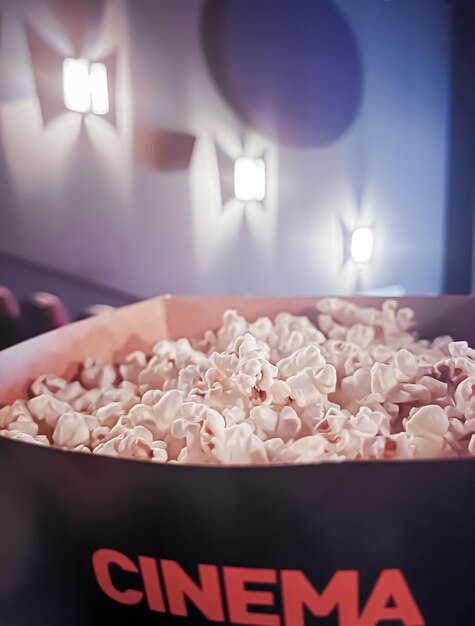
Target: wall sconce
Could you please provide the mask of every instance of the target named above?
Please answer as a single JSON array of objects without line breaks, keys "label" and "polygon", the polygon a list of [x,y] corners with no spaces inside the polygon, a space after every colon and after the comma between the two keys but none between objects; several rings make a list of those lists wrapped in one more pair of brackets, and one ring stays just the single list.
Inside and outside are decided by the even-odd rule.
[{"label": "wall sconce", "polygon": [[353,231],[351,239],[351,259],[356,263],[367,263],[371,261],[373,253],[373,232],[371,228],[367,227],[359,227]]},{"label": "wall sconce", "polygon": [[256,201],[260,202],[264,199],[266,190],[266,180],[265,182],[266,169],[264,160],[260,158],[239,157],[234,164],[234,194],[237,200],[244,202]]},{"label": "wall sconce", "polygon": [[73,111],[84,113],[90,112],[103,115],[109,113],[109,98],[108,91],[107,70],[105,65],[101,63],[90,63],[84,59],[79,59],[65,58],[63,64],[63,89],[64,103],[67,108]]},{"label": "wall sconce", "polygon": [[109,111],[109,98],[108,89],[107,70],[105,65],[101,63],[92,63],[90,66],[90,82],[91,104],[91,111],[96,114],[106,115]]}]

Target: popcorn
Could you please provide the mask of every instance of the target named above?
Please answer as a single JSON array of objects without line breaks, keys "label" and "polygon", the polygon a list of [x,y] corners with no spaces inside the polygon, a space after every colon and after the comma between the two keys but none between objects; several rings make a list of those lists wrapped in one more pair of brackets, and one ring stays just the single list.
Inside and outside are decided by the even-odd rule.
[{"label": "popcorn", "polygon": [[459,383],[456,389],[455,388],[454,399],[455,405],[458,410],[462,412],[467,420],[475,418],[475,377],[469,377]]},{"label": "popcorn", "polygon": [[213,459],[222,464],[256,464],[267,463],[268,459],[263,441],[253,433],[250,424],[242,423],[227,427],[221,437],[213,437],[211,453]]},{"label": "popcorn", "polygon": [[322,435],[317,434],[304,437],[294,442],[283,450],[279,460],[289,463],[290,462],[309,463],[321,460],[323,460],[328,450],[329,445],[327,441]]},{"label": "popcorn", "polygon": [[31,417],[27,406],[23,400],[16,400],[13,404],[9,406],[5,406],[0,409],[0,429],[5,429],[12,423],[16,422],[19,418],[23,416],[27,416]]},{"label": "popcorn", "polygon": [[428,405],[414,411],[411,415],[405,422],[405,429],[408,434],[419,436],[436,441],[440,441],[447,434],[449,426],[449,420],[446,414],[442,408],[436,405]]},{"label": "popcorn", "polygon": [[391,460],[475,455],[475,351],[467,343],[444,336],[431,341],[418,339],[414,332],[414,314],[409,308],[398,309],[396,300],[387,300],[380,309],[358,306],[336,298],[324,298],[317,303],[318,328],[307,317],[281,312],[273,321],[265,316],[251,323],[235,311],[225,311],[220,329],[206,331],[201,339],[160,340],[148,354],[139,350],[129,354],[122,363],[103,363],[90,358],[80,365],[72,381],[49,375],[39,377],[29,388],[29,401],[19,400],[0,408],[0,435],[21,441],[70,449],[74,451],[157,462],[208,464],[266,464],[307,463],[368,459]]},{"label": "popcorn", "polygon": [[44,375],[36,379],[32,384],[30,390],[31,394],[34,396],[42,394],[54,394],[59,392],[59,391],[67,386],[67,382],[63,379],[55,376],[49,375]]},{"label": "popcorn", "polygon": [[39,434],[39,425],[29,411],[26,403],[22,400],[17,400],[11,405],[0,408],[0,435],[11,438],[29,442],[40,443],[45,445],[49,445],[47,438],[42,438]]},{"label": "popcorn", "polygon": [[90,433],[83,415],[69,411],[59,417],[55,428],[52,437],[54,443],[59,446],[73,448],[81,444],[85,444],[90,439]]},{"label": "popcorn", "polygon": [[87,359],[79,375],[80,382],[84,387],[86,389],[95,389],[93,388],[106,389],[112,387],[117,377],[116,369],[110,364],[101,365],[96,363],[93,359]]},{"label": "popcorn", "polygon": [[263,440],[277,438],[285,442],[295,438],[301,428],[301,422],[299,417],[295,410],[289,406],[285,406],[278,412],[266,405],[262,405],[251,408],[249,422],[254,426],[256,434]]},{"label": "popcorn", "polygon": [[62,401],[51,395],[47,394],[42,394],[29,400],[27,406],[32,415],[39,421],[44,421],[49,426],[53,428],[55,427],[60,417],[71,409],[70,405],[66,402]]},{"label": "popcorn", "polygon": [[3,430],[0,430],[0,436],[4,436],[16,440],[23,441],[23,442],[36,444],[48,446],[50,445],[48,438],[44,436],[32,436],[32,435],[19,430],[11,430],[7,431]]}]

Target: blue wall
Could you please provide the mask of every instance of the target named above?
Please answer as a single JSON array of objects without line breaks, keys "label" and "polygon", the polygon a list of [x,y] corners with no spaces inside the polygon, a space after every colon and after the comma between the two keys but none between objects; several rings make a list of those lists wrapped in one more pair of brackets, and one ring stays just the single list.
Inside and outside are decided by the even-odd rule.
[{"label": "blue wall", "polygon": [[[10,68],[8,79],[0,80],[1,122],[0,178],[2,182],[0,249],[142,296],[168,291],[179,293],[344,293],[399,283],[410,293],[436,293],[442,287],[449,109],[449,10],[444,0],[339,0],[317,3],[219,0],[227,11],[217,17],[210,2],[205,15],[200,0],[135,0],[104,3],[103,21],[92,32],[84,54],[94,58],[117,49],[117,119],[113,125],[101,119],[81,120],[71,112],[43,124],[27,39],[21,25],[28,19],[62,56],[73,53],[60,23],[43,0],[4,3],[0,63]],[[158,129],[186,132],[196,137],[191,163],[171,172],[137,163],[134,136]],[[267,156],[268,192],[265,206],[240,206],[231,200],[225,179],[232,159],[243,153]],[[374,262],[359,270],[345,260],[346,233],[357,225],[373,225],[375,236]],[[223,57],[215,62],[206,36],[205,19],[218,19]]]}]

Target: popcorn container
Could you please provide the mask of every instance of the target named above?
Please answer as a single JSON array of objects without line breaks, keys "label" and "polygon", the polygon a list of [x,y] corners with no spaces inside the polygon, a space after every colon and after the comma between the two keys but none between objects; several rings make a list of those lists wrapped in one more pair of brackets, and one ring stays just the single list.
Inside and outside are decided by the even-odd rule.
[{"label": "popcorn container", "polygon": [[[304,626],[314,624],[349,626],[403,625],[410,626],[467,626],[475,623],[475,462],[472,458],[410,461],[367,461],[277,466],[206,466],[166,465],[68,452],[0,438],[0,625],[5,626],[50,626],[230,624],[257,626]],[[26,395],[31,379],[46,372],[70,377],[79,361],[90,355],[117,361],[133,349],[149,350],[158,338],[198,337],[208,328],[218,328],[224,310],[235,309],[250,319],[283,311],[315,317],[314,298],[185,298],[161,297],[56,330],[0,352],[0,401],[6,403]],[[430,338],[446,333],[475,345],[475,297],[416,297],[400,299],[400,305],[415,308],[420,336]],[[380,298],[353,298],[352,302],[381,306]]]}]

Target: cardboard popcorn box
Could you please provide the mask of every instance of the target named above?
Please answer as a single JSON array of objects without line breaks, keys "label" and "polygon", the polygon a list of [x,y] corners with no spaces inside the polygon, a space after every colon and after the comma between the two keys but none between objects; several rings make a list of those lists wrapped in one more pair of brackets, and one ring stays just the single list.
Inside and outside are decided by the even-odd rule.
[{"label": "cardboard popcorn box", "polygon": [[[233,624],[256,626],[305,626],[315,624],[347,626],[405,625],[410,626],[467,626],[475,623],[475,465],[473,459],[325,463],[312,465],[227,467],[164,465],[62,451],[0,438],[0,625],[5,626],[53,626]],[[232,308],[251,319],[284,311],[315,317],[315,298],[186,298],[160,297],[50,332],[0,353],[0,403],[26,396],[31,379],[46,372],[71,377],[79,361],[90,355],[116,361],[135,348],[148,351],[159,338],[199,337],[207,328],[218,328],[224,310]],[[413,298],[399,298],[401,305],[415,308],[420,336],[429,338],[445,333],[475,345],[475,297]],[[382,298],[352,298],[359,304],[381,306]]]}]

